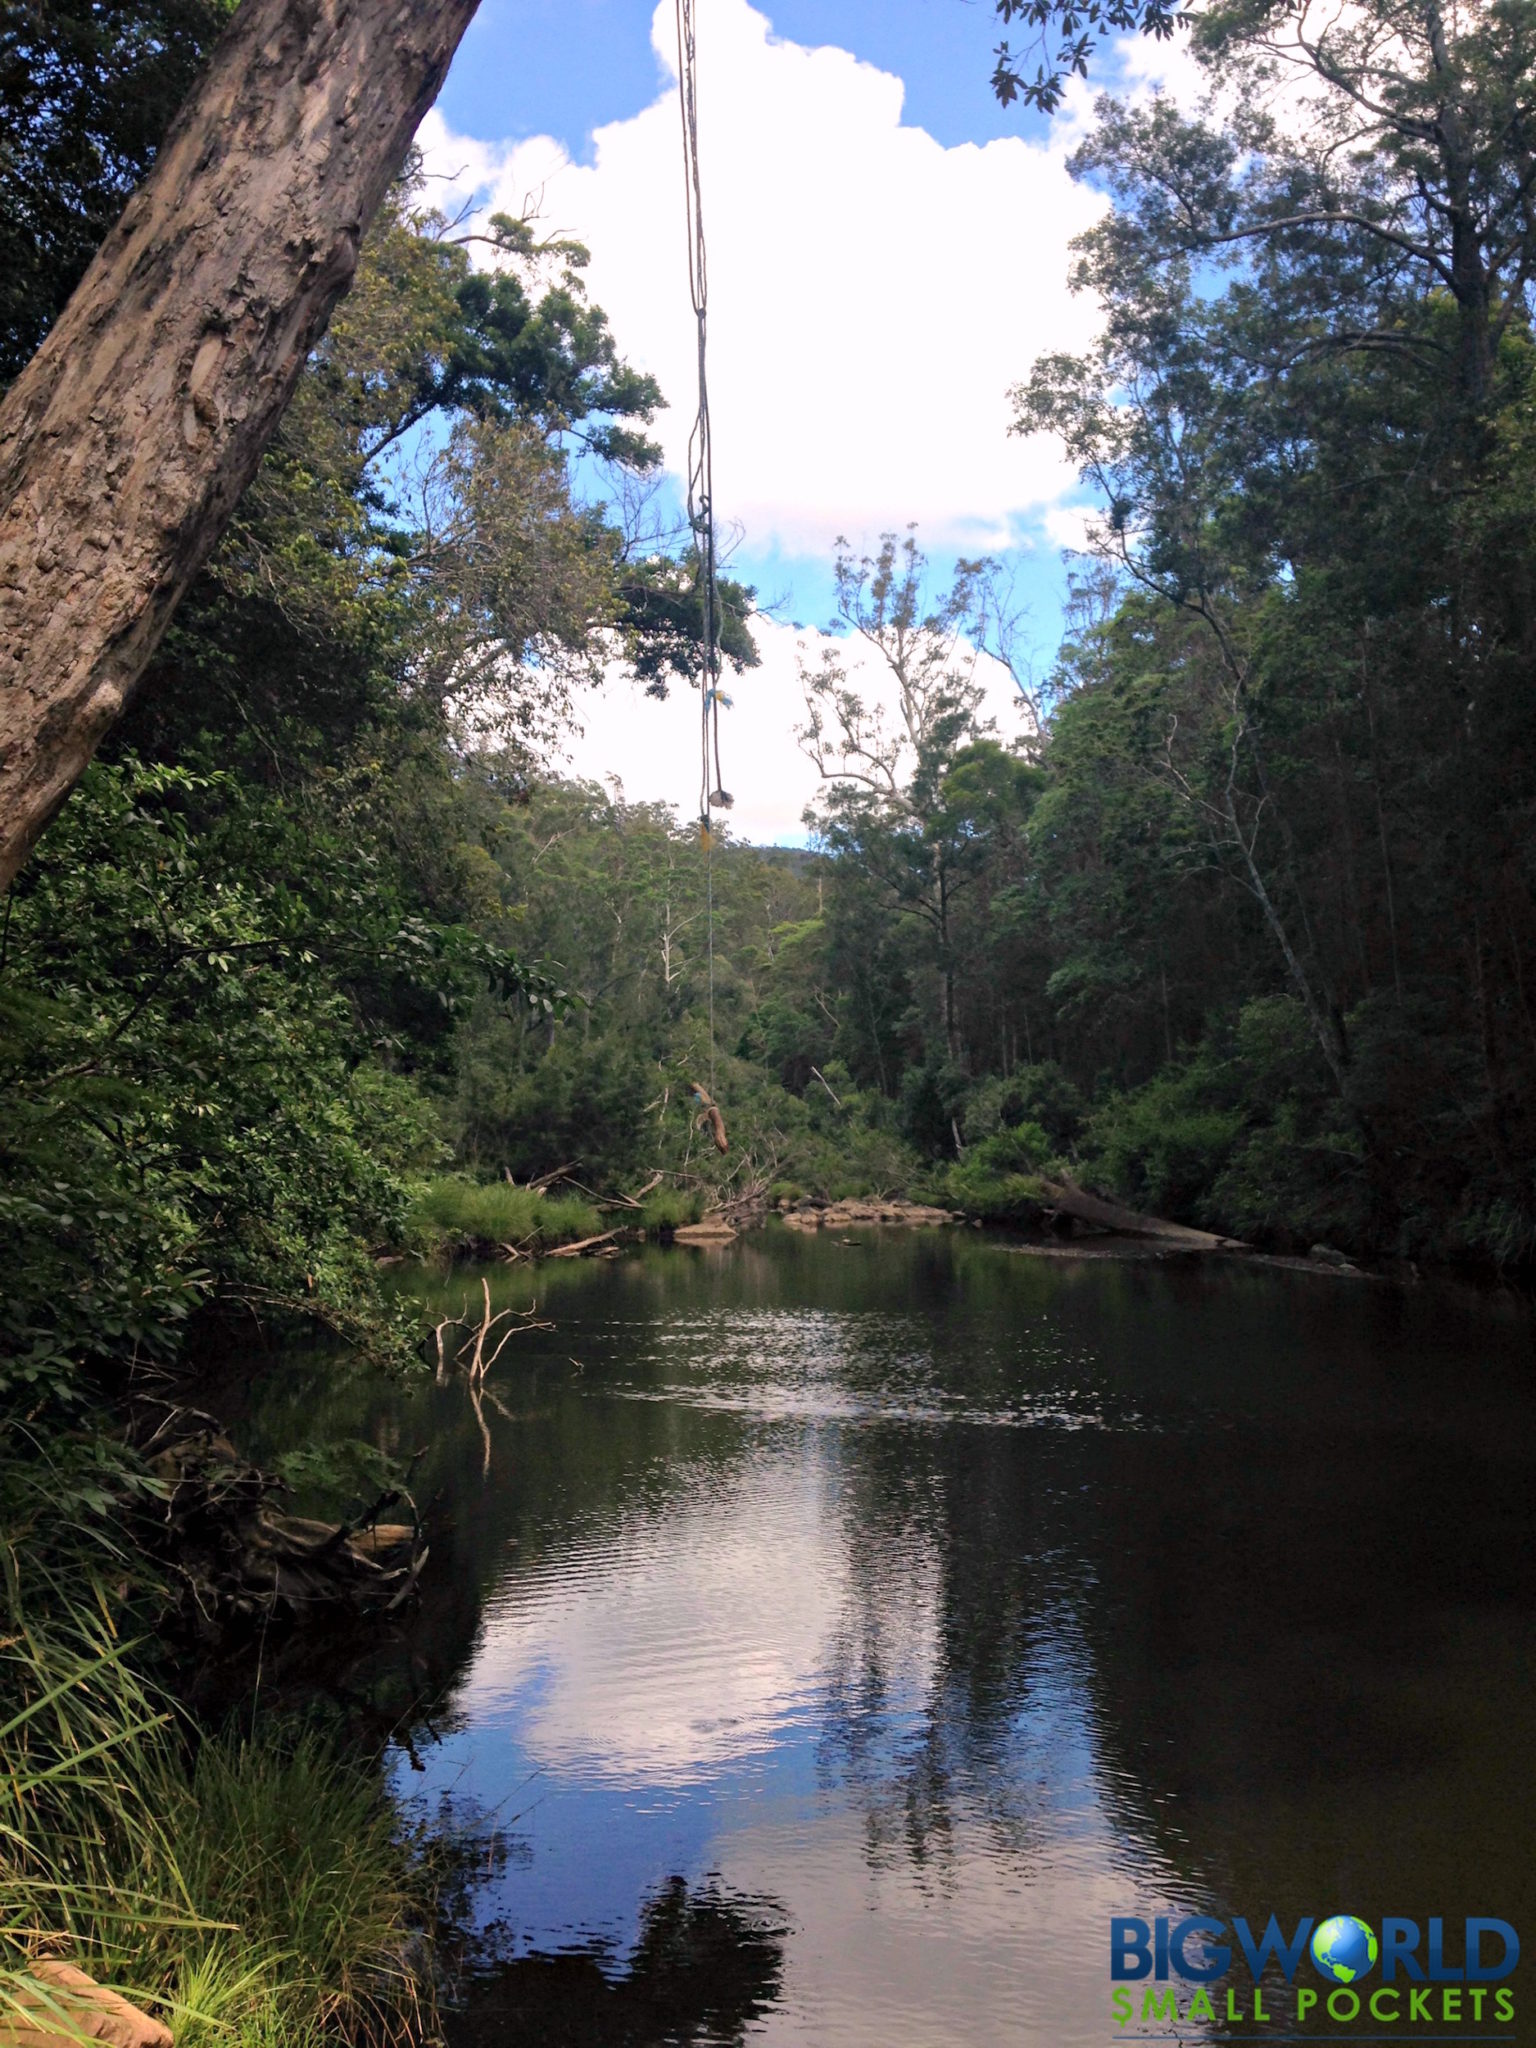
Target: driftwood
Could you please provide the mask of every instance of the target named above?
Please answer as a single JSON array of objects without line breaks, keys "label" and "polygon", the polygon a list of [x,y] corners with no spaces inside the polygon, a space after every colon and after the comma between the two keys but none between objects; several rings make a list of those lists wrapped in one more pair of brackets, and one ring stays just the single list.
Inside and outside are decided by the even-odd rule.
[{"label": "driftwood", "polygon": [[82,2039],[104,2043],[109,2048],[173,2048],[171,2030],[113,1990],[99,1984],[80,1969],[53,1958],[31,1962],[27,1969],[37,1988],[16,1985],[7,1996],[16,2002],[0,2008],[0,2048],[79,2048]]},{"label": "driftwood", "polygon": [[550,1249],[543,1256],[550,1258],[561,1258],[577,1256],[598,1246],[607,1244],[622,1233],[620,1227]]},{"label": "driftwood", "polygon": [[953,1212],[901,1198],[850,1198],[825,1204],[806,1203],[788,1211],[782,1220],[793,1229],[815,1230],[853,1225],[878,1224],[911,1227],[942,1227],[956,1222]]},{"label": "driftwood", "polygon": [[1043,1205],[1075,1219],[1121,1235],[1149,1238],[1194,1251],[1223,1251],[1247,1249],[1242,1241],[1152,1217],[1078,1188],[1073,1182],[1037,1179]]},{"label": "driftwood", "polygon": [[600,1202],[598,1206],[605,1211],[626,1210],[641,1210],[644,1198],[660,1186],[665,1177],[663,1171],[657,1171],[638,1189],[632,1194],[614,1196]]},{"label": "driftwood", "polygon": [[[335,1524],[284,1514],[274,1505],[283,1483],[242,1459],[212,1416],[173,1406],[142,1447],[162,1493],[157,1513],[148,1522],[144,1539],[180,1589],[178,1607],[183,1624],[207,1639],[255,1623],[295,1622],[340,1611],[381,1614],[397,1610],[413,1593],[428,1557],[414,1503],[403,1489],[388,1489],[355,1521]],[[404,1506],[411,1520],[384,1522],[386,1511]]]},{"label": "driftwood", "polygon": [[[471,1322],[467,1298],[460,1316],[441,1320],[434,1328],[433,1335],[437,1360],[437,1378],[440,1384],[447,1379],[449,1360],[444,1337],[450,1329],[461,1329],[472,1333],[473,1343],[466,1370],[472,1385],[481,1385],[513,1336],[531,1329],[550,1330],[554,1325],[538,1320],[536,1302],[525,1311],[504,1310],[493,1313],[488,1280],[482,1277],[483,1310],[478,1322]],[[491,1336],[503,1322],[509,1325],[488,1357],[485,1349]]]},{"label": "driftwood", "polygon": [[[543,1175],[537,1177],[522,1185],[531,1191],[543,1193],[557,1182],[567,1179],[581,1162],[571,1161]],[[509,1185],[518,1185],[509,1169],[504,1169],[504,1176]]]},{"label": "driftwood", "polygon": [[699,1105],[698,1123],[708,1123],[716,1149],[723,1155],[729,1152],[729,1142],[722,1113],[709,1092],[699,1082],[691,1082],[690,1086],[692,1094]]}]

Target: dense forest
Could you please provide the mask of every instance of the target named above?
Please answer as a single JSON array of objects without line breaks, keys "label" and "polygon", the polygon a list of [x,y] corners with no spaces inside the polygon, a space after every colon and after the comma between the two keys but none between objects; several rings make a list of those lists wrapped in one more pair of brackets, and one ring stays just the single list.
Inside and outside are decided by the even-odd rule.
[{"label": "dense forest", "polygon": [[[476,1229],[476,1192],[566,1173],[588,1202],[656,1180],[692,1207],[753,1188],[770,1202],[902,1189],[999,1224],[1037,1221],[1043,1172],[1269,1246],[1528,1270],[1536,1250],[1536,259],[1532,133],[1519,96],[1536,48],[1533,11],[1365,5],[1325,49],[1293,42],[1284,8],[1238,0],[1200,14],[1195,42],[1221,92],[1203,115],[1105,100],[1073,166],[1112,202],[1077,248],[1075,282],[1105,313],[1092,354],[1019,363],[1015,430],[1061,438],[1095,503],[1091,545],[1071,560],[1067,637],[1028,688],[1023,740],[987,728],[977,665],[996,638],[991,564],[936,582],[914,533],[857,537],[838,554],[833,647],[794,714],[823,779],[805,850],[701,845],[697,822],[558,775],[550,747],[615,661],[660,693],[698,688],[705,665],[694,554],[658,511],[657,390],[583,289],[584,250],[527,220],[446,220],[410,165],[368,235],[360,269],[225,537],[179,612],[140,695],[7,894],[0,923],[1,1442],[9,1529],[88,1532],[143,1484],[103,1425],[132,1368],[178,1365],[253,1329],[308,1322],[404,1362],[421,1335],[380,1290],[380,1258],[486,1235],[539,1240],[539,1196]],[[0,37],[0,379],[25,364],[140,175],[225,11],[219,0],[7,8]],[[856,639],[884,664],[894,717],[862,698],[835,650]],[[725,585],[725,663],[753,665],[751,589]],[[711,1078],[733,1141],[723,1158],[699,1134],[690,1085]]]},{"label": "dense forest", "polygon": [[[967,563],[939,590],[910,532],[842,551],[835,628],[881,658],[898,718],[862,701],[832,651],[807,681],[801,738],[825,778],[806,855],[718,846],[712,969],[697,826],[558,779],[548,749],[606,665],[625,659],[654,691],[697,686],[702,651],[691,554],[656,514],[655,383],[633,371],[581,283],[585,251],[503,216],[472,263],[471,231],[435,215],[408,170],[232,528],[180,613],[142,694],[5,902],[3,950],[5,1224],[13,1254],[3,1333],[13,1372],[64,1391],[81,1363],[169,1353],[208,1315],[299,1313],[380,1338],[373,1257],[409,1242],[425,1181],[574,1174],[599,1194],[661,1170],[814,1195],[909,1187],[995,1218],[1030,1215],[1029,1171],[1051,1162],[1143,1206],[1271,1243],[1520,1265],[1536,1245],[1532,868],[1529,229],[1511,79],[1528,68],[1522,10],[1481,13],[1441,56],[1421,37],[1390,53],[1366,28],[1307,75],[1316,104],[1302,123],[1274,78],[1288,52],[1262,19],[1213,12],[1199,32],[1224,94],[1207,118],[1106,103],[1074,166],[1114,201],[1078,250],[1076,283],[1106,309],[1096,353],[1021,365],[1016,430],[1060,435],[1099,503],[1092,552],[1072,558],[1069,630],[1015,742],[982,727],[976,660],[995,639],[989,564]],[[64,11],[8,32],[4,366],[14,374],[65,299],[222,17],[218,6]],[[717,1079],[736,1145],[727,1167],[699,1159],[686,1087],[705,1065],[712,975]],[[750,590],[727,586],[726,662],[751,663]],[[1448,91],[1460,110],[1454,150],[1432,111]]]}]

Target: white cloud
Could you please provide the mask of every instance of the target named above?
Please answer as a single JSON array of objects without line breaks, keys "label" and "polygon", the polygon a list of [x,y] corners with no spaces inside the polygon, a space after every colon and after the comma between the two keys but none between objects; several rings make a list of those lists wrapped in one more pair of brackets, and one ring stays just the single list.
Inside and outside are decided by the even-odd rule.
[{"label": "white cloud", "polygon": [[[1007,390],[1041,350],[1081,348],[1094,328],[1094,306],[1067,293],[1068,241],[1099,214],[1103,201],[1068,178],[1064,161],[1083,115],[1075,105],[1043,146],[1014,138],[949,148],[901,120],[903,82],[835,47],[811,49],[774,37],[768,18],[742,0],[716,0],[700,24],[701,140],[709,253],[711,391],[719,514],[744,525],[752,547],[824,556],[840,530],[863,542],[889,526],[916,519],[929,546],[1005,546],[1034,512],[1069,490],[1074,479],[1053,445],[1009,438]],[[629,358],[657,374],[671,406],[659,425],[670,469],[681,472],[692,405],[695,348],[687,288],[679,121],[670,90],[634,117],[597,130],[593,164],[575,165],[552,139],[492,143],[454,135],[434,111],[420,130],[429,170],[514,213],[536,196],[543,224],[578,234],[593,250],[589,284]],[[672,65],[673,8],[662,0],[651,31],[659,55]]]},{"label": "white cloud", "polygon": [[[805,838],[800,816],[819,788],[816,770],[799,749],[793,730],[806,716],[797,670],[801,648],[812,667],[818,662],[824,635],[759,617],[752,626],[762,665],[722,684],[732,701],[720,718],[723,778],[736,803],[728,818],[733,835],[756,844],[797,843]],[[568,765],[573,773],[598,782],[615,776],[631,800],[671,802],[685,818],[698,812],[700,704],[696,690],[676,686],[665,703],[646,698],[640,686],[615,672],[595,700],[578,707],[585,730],[569,744]],[[1006,670],[986,661],[979,671],[987,692],[981,716],[998,720],[998,738],[1009,741],[1023,729],[1022,712]],[[892,705],[891,683],[867,649],[856,643],[836,643],[851,680],[872,700]]]},{"label": "white cloud", "polygon": [[[742,527],[751,553],[828,560],[839,532],[861,546],[912,519],[930,550],[1080,546],[1085,513],[1071,503],[1077,480],[1051,440],[1010,438],[1007,392],[1041,352],[1086,348],[1098,322],[1095,302],[1068,293],[1069,242],[1103,212],[1103,198],[1069,179],[1065,161],[1091,124],[1092,92],[1075,80],[1044,144],[1009,138],[948,148],[902,120],[903,81],[835,47],[807,48],[774,36],[769,17],[743,0],[713,0],[700,22],[701,144],[710,272],[710,377],[719,517]],[[576,164],[551,137],[507,143],[455,135],[434,110],[417,138],[447,205],[461,199],[520,214],[535,205],[543,230],[577,235],[593,252],[588,284],[629,360],[655,374],[671,404],[656,425],[670,471],[682,476],[694,399],[695,336],[688,296],[679,121],[672,87],[633,117],[596,130],[592,164]],[[732,830],[755,843],[797,841],[818,780],[792,735],[803,716],[795,646],[821,637],[760,618],[755,629],[763,666],[730,685],[735,705],[722,722],[723,779],[736,798]],[[659,705],[618,672],[584,705],[566,766],[592,780],[619,776],[630,799],[669,801],[691,816],[698,798],[698,696],[683,688]],[[1196,96],[1188,53],[1131,36],[1117,55],[1133,94],[1167,85],[1182,99]],[[993,672],[988,706],[1009,738],[1020,724],[1005,678]],[[675,69],[672,5],[660,0],[651,38],[669,74]]]},{"label": "white cloud", "polygon": [[[857,1604],[833,1475],[798,1444],[749,1463],[708,1494],[686,1494],[657,1516],[634,1515],[544,1571],[512,1575],[489,1607],[474,1663],[453,1704],[473,1725],[506,1717],[540,1769],[619,1784],[683,1784],[778,1745],[796,1724],[814,1719],[832,1645]],[[892,1586],[879,1626],[895,1689],[905,1701],[925,1698],[934,1680],[937,1570],[930,1551],[913,1556],[901,1585]]]}]

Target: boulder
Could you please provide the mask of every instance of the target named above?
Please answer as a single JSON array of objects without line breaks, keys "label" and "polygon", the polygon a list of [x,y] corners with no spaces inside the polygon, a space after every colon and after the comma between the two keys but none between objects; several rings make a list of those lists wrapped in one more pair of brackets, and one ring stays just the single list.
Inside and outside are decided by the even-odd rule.
[{"label": "boulder", "polygon": [[0,2008],[0,2048],[79,2048],[80,2037],[108,2044],[108,2048],[174,2048],[171,2030],[109,1987],[98,1984],[86,1972],[53,1958],[31,1964],[28,1974],[40,1988],[12,1987],[9,1994],[16,2002]]}]

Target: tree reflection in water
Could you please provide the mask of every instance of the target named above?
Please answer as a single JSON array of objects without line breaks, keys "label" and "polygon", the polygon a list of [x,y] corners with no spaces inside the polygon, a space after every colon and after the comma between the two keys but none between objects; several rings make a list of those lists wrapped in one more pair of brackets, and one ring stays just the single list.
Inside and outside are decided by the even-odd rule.
[{"label": "tree reflection in water", "polygon": [[777,1999],[782,1982],[786,1929],[783,1909],[768,1899],[731,1896],[713,1880],[691,1889],[682,1877],[673,1877],[643,1904],[638,1942],[622,1966],[604,1942],[556,1954],[529,1954],[469,1976],[459,2008],[445,2016],[445,2036],[451,2048],[493,2048],[535,2042],[551,2048],[734,2048]]}]

